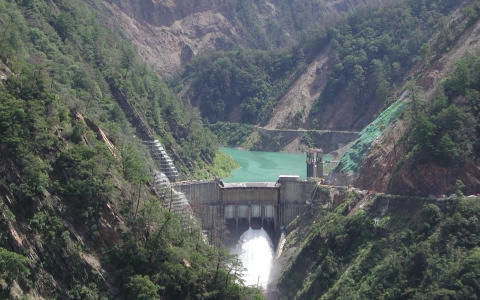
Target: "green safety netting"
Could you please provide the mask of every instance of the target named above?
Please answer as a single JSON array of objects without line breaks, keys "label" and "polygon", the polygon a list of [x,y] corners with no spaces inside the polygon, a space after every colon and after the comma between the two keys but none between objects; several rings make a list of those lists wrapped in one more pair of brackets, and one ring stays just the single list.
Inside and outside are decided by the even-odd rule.
[{"label": "green safety netting", "polygon": [[361,162],[365,156],[372,142],[390,125],[392,121],[396,120],[406,107],[408,103],[402,99],[398,100],[381,113],[377,118],[360,132],[358,138],[346,152],[340,161],[341,167],[341,171],[346,172],[357,172]]}]

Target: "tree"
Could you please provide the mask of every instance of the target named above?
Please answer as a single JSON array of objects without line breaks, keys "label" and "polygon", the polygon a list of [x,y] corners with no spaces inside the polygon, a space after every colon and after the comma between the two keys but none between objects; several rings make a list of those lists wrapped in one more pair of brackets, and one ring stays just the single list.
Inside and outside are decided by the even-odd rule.
[{"label": "tree", "polygon": [[389,94],[390,90],[388,82],[386,80],[382,80],[378,85],[375,94],[376,101],[381,104],[385,103],[386,100]]},{"label": "tree", "polygon": [[0,277],[6,281],[8,287],[10,287],[14,280],[19,279],[24,279],[30,274],[30,270],[26,266],[30,261],[23,256],[0,247]]},{"label": "tree", "polygon": [[152,282],[148,276],[136,275],[130,278],[130,282],[127,286],[128,294],[126,300],[151,300],[160,299],[158,293],[159,287]]},{"label": "tree", "polygon": [[457,64],[456,68],[451,77],[450,77],[444,82],[444,86],[445,94],[450,97],[454,97],[460,95],[464,95],[467,89],[470,84],[470,72],[469,67],[467,61],[462,61]]},{"label": "tree", "polygon": [[422,113],[417,115],[417,119],[415,124],[414,135],[414,140],[416,144],[420,145],[421,149],[427,151],[427,152],[432,150],[432,139],[434,136],[434,125],[428,120],[427,116]]},{"label": "tree", "polygon": [[121,67],[125,69],[124,80],[126,80],[128,72],[132,67],[134,64],[136,55],[135,50],[132,45],[128,44],[123,44],[122,47],[122,52]]},{"label": "tree", "polygon": [[429,64],[429,63],[431,59],[432,52],[431,47],[429,43],[425,43],[420,47],[419,51],[420,55],[425,63],[425,64]]},{"label": "tree", "polygon": [[464,183],[460,180],[456,180],[455,185],[455,189],[456,187],[455,193],[460,197],[462,197],[464,195],[462,191],[462,189],[464,189],[466,187]]}]

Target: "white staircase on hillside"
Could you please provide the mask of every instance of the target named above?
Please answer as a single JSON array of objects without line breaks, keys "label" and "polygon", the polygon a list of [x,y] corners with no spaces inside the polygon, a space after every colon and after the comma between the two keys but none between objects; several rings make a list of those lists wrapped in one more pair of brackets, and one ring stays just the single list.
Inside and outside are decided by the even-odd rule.
[{"label": "white staircase on hillside", "polygon": [[143,141],[142,143],[147,147],[149,151],[151,156],[155,162],[160,171],[168,177],[169,181],[174,182],[179,179],[179,173],[174,165],[172,160],[168,155],[161,144],[157,139],[153,141]]},{"label": "white staircase on hillside", "polygon": [[166,175],[154,169],[153,173],[154,183],[153,188],[161,200],[164,207],[175,213],[184,213],[188,212],[191,213],[192,211],[187,199],[184,193],[179,192],[174,189],[170,181]]}]

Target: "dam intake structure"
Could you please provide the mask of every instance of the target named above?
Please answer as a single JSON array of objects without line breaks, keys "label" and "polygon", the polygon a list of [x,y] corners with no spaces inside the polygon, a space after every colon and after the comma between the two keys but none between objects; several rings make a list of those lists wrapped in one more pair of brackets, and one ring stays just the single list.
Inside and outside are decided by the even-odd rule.
[{"label": "dam intake structure", "polygon": [[175,213],[194,215],[201,220],[201,229],[208,231],[212,231],[219,227],[225,226],[236,231],[241,230],[265,228],[278,233],[280,228],[285,227],[299,215],[311,201],[319,182],[323,176],[323,164],[330,162],[323,160],[323,149],[310,149],[306,152],[307,180],[301,180],[299,175],[280,175],[275,182],[255,182],[225,183],[218,178],[214,180],[185,181],[179,182],[179,174],[172,161],[161,144],[158,140],[148,140],[142,142],[148,149],[156,167],[152,174],[153,180],[152,187],[156,195],[162,202],[163,206]]}]

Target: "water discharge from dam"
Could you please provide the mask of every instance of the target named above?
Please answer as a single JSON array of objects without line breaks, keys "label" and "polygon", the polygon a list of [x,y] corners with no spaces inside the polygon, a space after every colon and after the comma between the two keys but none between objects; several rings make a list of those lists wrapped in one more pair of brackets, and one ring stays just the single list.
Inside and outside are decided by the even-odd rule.
[{"label": "water discharge from dam", "polygon": [[274,253],[273,244],[267,232],[263,228],[259,229],[253,229],[250,227],[247,231],[243,233],[238,242],[235,251],[242,263],[246,271],[244,274],[245,285],[258,285],[266,289],[271,269]]},{"label": "water discharge from dam", "polygon": [[[235,219],[229,219],[228,226],[229,232],[225,244],[229,249],[230,253],[237,255],[246,270],[243,278],[246,285],[258,285],[266,290],[272,268],[274,256],[274,244],[271,239],[274,239],[276,244],[278,237],[276,233],[279,223],[275,229],[273,220],[269,223],[264,224],[262,218],[253,218],[247,221],[240,218],[235,223]],[[244,151],[236,149],[222,147],[220,150],[231,156],[240,166],[240,168],[232,172],[232,177],[222,179],[224,183],[255,182],[276,182],[280,175],[297,175],[302,179],[306,179],[306,166],[305,162],[306,158],[304,153],[288,153],[253,151]],[[247,228],[250,225],[258,229]],[[330,160],[330,157],[324,156],[324,158]]]}]

